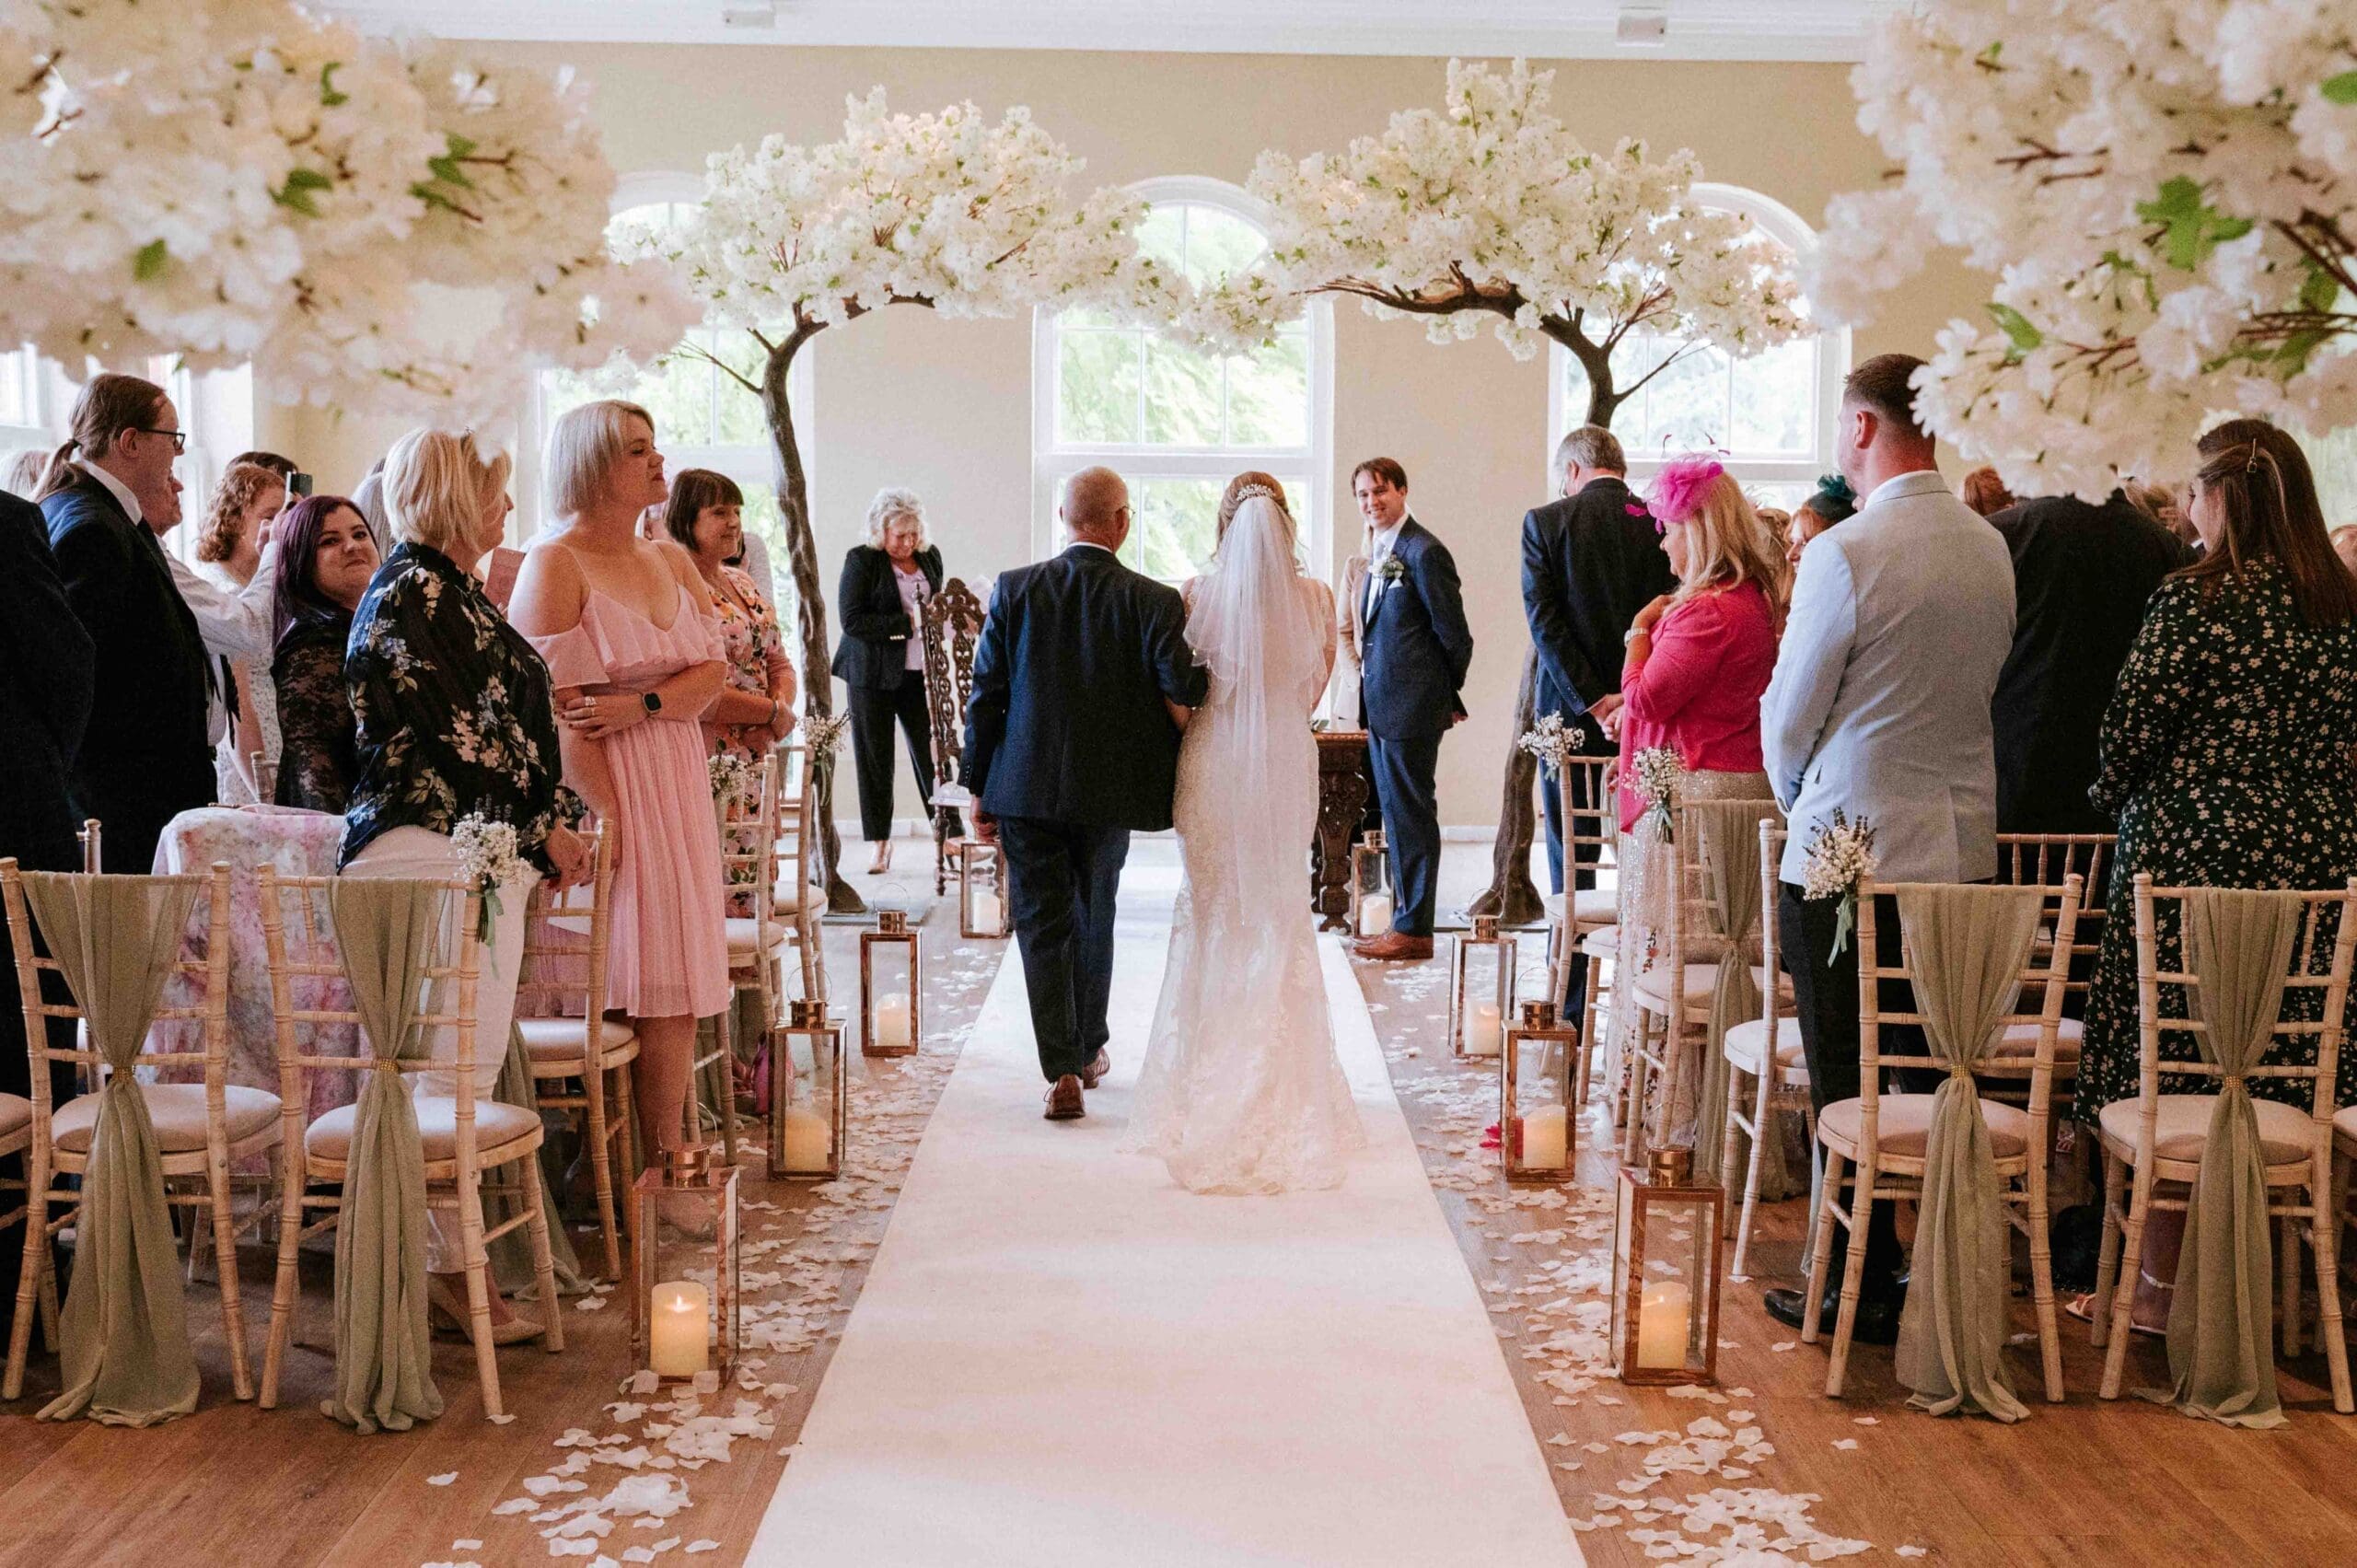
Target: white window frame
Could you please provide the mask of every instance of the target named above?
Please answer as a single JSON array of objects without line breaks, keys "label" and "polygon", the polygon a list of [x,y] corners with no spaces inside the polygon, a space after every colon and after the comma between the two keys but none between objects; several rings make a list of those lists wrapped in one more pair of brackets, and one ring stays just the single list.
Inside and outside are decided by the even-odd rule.
[{"label": "white window frame", "polygon": [[26,416],[25,423],[0,424],[0,448],[11,452],[29,447],[53,448],[59,439],[51,434],[56,418],[52,417],[49,379],[37,351],[29,343],[0,355],[0,375],[17,388],[17,401]]},{"label": "white window frame", "polygon": [[[1055,442],[1060,372],[1058,312],[1034,309],[1032,348],[1032,559],[1043,559],[1062,546],[1055,516],[1062,480],[1076,470],[1099,463],[1116,468],[1128,480],[1212,479],[1224,482],[1246,468],[1263,468],[1284,478],[1298,470],[1307,492],[1303,541],[1312,573],[1323,579],[1332,575],[1332,510],[1333,334],[1331,304],[1319,297],[1304,308],[1309,362],[1308,445],[1305,447],[1204,447]],[[1127,189],[1152,205],[1186,203],[1212,207],[1241,219],[1265,234],[1270,221],[1266,206],[1239,187],[1214,177],[1181,175],[1153,178],[1132,183]]]},{"label": "white window frame", "polygon": [[[1841,384],[1851,364],[1851,329],[1840,327],[1814,333],[1817,358],[1812,420],[1816,439],[1814,448],[1806,459],[1775,459],[1733,453],[1725,459],[1728,470],[1744,484],[1808,485],[1831,468]],[[1749,217],[1760,230],[1789,247],[1797,261],[1815,252],[1817,232],[1794,210],[1764,193],[1732,184],[1697,181],[1690,189],[1697,204],[1707,210],[1736,213]],[[1550,344],[1548,483],[1553,484],[1552,454],[1562,436],[1584,420],[1586,410],[1569,408],[1565,387],[1572,363],[1569,352],[1558,344]],[[1641,451],[1631,447],[1628,453],[1631,483],[1641,491],[1674,453]]]},{"label": "white window frame", "polygon": [[[550,372],[536,377],[517,425],[517,507],[509,522],[510,542],[520,547],[536,535],[547,514],[542,453],[551,419],[547,412]],[[667,432],[657,431],[668,474],[697,467],[720,472],[742,484],[783,492],[775,453],[768,440],[745,445],[671,444]],[[702,176],[679,171],[645,171],[621,176],[610,205],[610,216],[657,203],[696,204],[703,200],[706,189]],[[805,345],[789,371],[789,392],[806,480],[816,488],[814,345]],[[751,396],[712,368],[716,386],[732,395]],[[772,573],[785,574],[786,563],[772,560]]]}]

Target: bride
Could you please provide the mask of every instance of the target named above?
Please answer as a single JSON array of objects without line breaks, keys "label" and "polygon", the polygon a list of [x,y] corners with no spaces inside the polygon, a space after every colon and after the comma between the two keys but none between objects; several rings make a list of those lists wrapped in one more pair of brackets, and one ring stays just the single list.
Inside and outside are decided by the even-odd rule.
[{"label": "bride", "polygon": [[1340,1184],[1348,1154],[1365,1141],[1334,1048],[1310,913],[1303,903],[1305,858],[1316,827],[1318,762],[1309,715],[1333,668],[1335,618],[1330,590],[1299,573],[1295,526],[1274,479],[1248,472],[1231,483],[1210,570],[1186,586],[1189,645],[1211,674],[1208,698],[1188,724],[1179,757],[1175,811],[1184,864],[1165,980],[1125,1147],[1160,1156],[1176,1180],[1196,1192],[1265,1193]]}]

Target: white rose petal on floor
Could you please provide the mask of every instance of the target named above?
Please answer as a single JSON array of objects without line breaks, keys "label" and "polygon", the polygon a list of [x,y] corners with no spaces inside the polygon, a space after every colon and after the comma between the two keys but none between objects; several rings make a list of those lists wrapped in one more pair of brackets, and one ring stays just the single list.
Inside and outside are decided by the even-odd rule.
[{"label": "white rose petal on floor", "polygon": [[1580,1562],[1486,1310],[1419,1164],[1360,993],[1338,947],[1322,951],[1336,1039],[1371,1139],[1340,1191],[1271,1198],[1200,1198],[1176,1187],[1155,1160],[1116,1152],[1163,966],[1175,872],[1142,866],[1126,877],[1113,991],[1113,1072],[1080,1124],[1047,1124],[1018,958],[1005,964],[927,1131],[886,1237],[749,1560],[757,1563],[853,1561],[980,1568],[1116,1562],[1431,1564],[1474,1553],[1527,1568]]}]

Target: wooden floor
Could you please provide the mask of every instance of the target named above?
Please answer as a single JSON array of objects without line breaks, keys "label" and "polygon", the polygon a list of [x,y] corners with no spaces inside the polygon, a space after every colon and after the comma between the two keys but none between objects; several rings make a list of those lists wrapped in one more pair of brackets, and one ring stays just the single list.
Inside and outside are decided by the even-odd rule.
[{"label": "wooden floor", "polygon": [[[1765,1216],[1752,1284],[1727,1287],[1718,1403],[1598,1382],[1571,1396],[1540,1382],[1524,1350],[1551,1319],[1517,1309],[1547,1301],[1587,1249],[1565,1231],[1601,1214],[1608,1162],[1584,1155],[1581,1183],[1558,1208],[1499,1208],[1507,1190],[1463,1177],[1489,1075],[1448,1062],[1439,1035],[1434,966],[1356,966],[1408,1112],[1472,1273],[1496,1303],[1503,1347],[1572,1521],[1611,1520],[1579,1536],[1583,1551],[1597,1565],[1649,1561],[1633,1531],[1678,1529],[1678,1517],[1627,1524],[1595,1501],[1678,1503],[1714,1493],[1767,1516],[1796,1507],[1829,1539],[1871,1543],[1859,1561],[1890,1561],[1902,1546],[1922,1562],[1968,1563],[2357,1562],[2357,1420],[2331,1414],[2315,1353],[2282,1368],[2290,1426],[2271,1434],[2229,1430],[2134,1400],[2095,1400],[2098,1362],[2078,1324],[2064,1324],[2068,1400],[2012,1427],[1907,1411],[1887,1350],[1859,1349],[1843,1401],[1822,1398],[1823,1353],[1764,1315],[1758,1292],[1796,1256],[1797,1203]],[[0,1411],[0,1565],[536,1563],[552,1562],[537,1525],[491,1511],[563,1456],[552,1445],[575,1427],[603,1435],[628,1361],[624,1311],[568,1311],[563,1355],[519,1345],[500,1356],[510,1424],[483,1421],[465,1346],[437,1342],[435,1372],[449,1406],[442,1418],[408,1434],[360,1438],[316,1413],[330,1368],[324,1354],[294,1355],[280,1411],[261,1411],[229,1400],[214,1295],[202,1286],[190,1293],[206,1389],[197,1415],[141,1433],[30,1418],[55,1383],[54,1362],[38,1358],[27,1400]],[[768,1402],[774,1437],[738,1440],[730,1461],[694,1473],[691,1508],[653,1533],[619,1530],[601,1548],[611,1555],[660,1538],[718,1544],[696,1563],[742,1562],[823,1371],[832,1333],[807,1353],[771,1356],[761,1377],[796,1388]],[[1681,1432],[1700,1418],[1740,1427],[1745,1411],[1774,1449],[1741,1476],[1673,1474],[1633,1493],[1659,1440],[1621,1444],[1623,1434]],[[945,1042],[971,1023],[996,946],[946,944],[938,918],[928,928],[928,1034]],[[855,1248],[826,1283],[837,1328],[855,1299],[868,1252]],[[792,1233],[809,1191],[753,1182],[747,1197],[782,1205],[761,1222]],[[1454,847],[1444,889],[1461,897],[1486,865],[1486,849]],[[2131,1386],[2166,1379],[2159,1343],[2138,1340],[2130,1358]],[[304,1331],[316,1343],[329,1331],[325,1271],[307,1290]],[[248,1313],[261,1320],[264,1259],[248,1254]],[[855,975],[844,932],[831,940],[837,976]],[[1723,1549],[1736,1538],[1724,1526],[1687,1539]],[[903,1114],[893,1137],[911,1142],[917,1121]],[[1480,1561],[1479,1532],[1468,1535],[1466,1561]]]}]

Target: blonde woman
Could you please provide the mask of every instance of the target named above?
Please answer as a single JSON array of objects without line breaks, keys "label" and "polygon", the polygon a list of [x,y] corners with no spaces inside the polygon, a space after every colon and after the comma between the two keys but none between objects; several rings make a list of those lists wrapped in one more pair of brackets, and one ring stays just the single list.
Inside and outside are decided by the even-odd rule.
[{"label": "blonde woman", "polygon": [[896,723],[903,735],[919,798],[929,803],[935,789],[931,723],[924,679],[920,621],[925,602],[942,588],[945,569],[941,553],[930,541],[921,498],[906,489],[886,488],[876,494],[867,509],[864,542],[848,551],[836,598],[844,628],[832,662],[832,673],[845,681],[864,838],[871,847],[870,875],[883,874],[891,866],[894,773],[892,748]]},{"label": "blonde woman", "polygon": [[720,633],[694,560],[675,541],[640,537],[641,515],[666,499],[664,464],[650,415],[636,404],[603,400],[566,412],[551,429],[544,465],[559,522],[529,548],[511,603],[517,624],[546,657],[557,692],[565,775],[610,831],[619,850],[610,912],[610,999],[630,1017],[642,1048],[633,1072],[644,1143],[650,1156],[679,1145],[698,1017],[717,1015],[731,1000],[720,848],[711,794],[702,717],[722,691],[726,672]]}]

